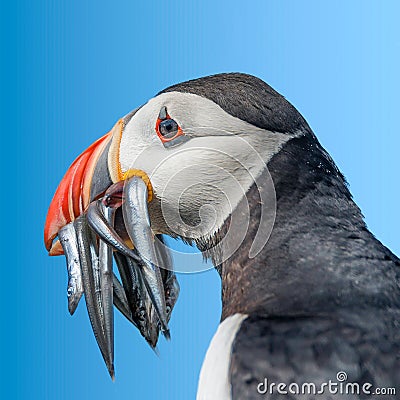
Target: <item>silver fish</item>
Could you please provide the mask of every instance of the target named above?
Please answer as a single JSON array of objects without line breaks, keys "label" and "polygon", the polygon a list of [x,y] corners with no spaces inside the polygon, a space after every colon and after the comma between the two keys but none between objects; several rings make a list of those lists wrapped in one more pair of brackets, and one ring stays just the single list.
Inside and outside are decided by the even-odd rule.
[{"label": "silver fish", "polygon": [[126,181],[124,187],[124,200],[122,204],[122,208],[124,221],[127,232],[139,255],[142,261],[141,269],[144,282],[156,312],[160,321],[162,331],[165,337],[169,339],[169,331],[166,310],[164,289],[160,271],[157,265],[157,261],[153,235],[151,229],[147,206],[147,198],[148,196],[146,183],[138,177],[134,176]]},{"label": "silver fish", "polygon": [[66,257],[68,277],[68,285],[67,289],[68,303],[68,309],[70,314],[73,315],[78,305],[83,293],[83,288],[81,270],[78,248],[75,229],[73,223],[69,223],[62,228],[58,233],[58,237],[63,248]]}]

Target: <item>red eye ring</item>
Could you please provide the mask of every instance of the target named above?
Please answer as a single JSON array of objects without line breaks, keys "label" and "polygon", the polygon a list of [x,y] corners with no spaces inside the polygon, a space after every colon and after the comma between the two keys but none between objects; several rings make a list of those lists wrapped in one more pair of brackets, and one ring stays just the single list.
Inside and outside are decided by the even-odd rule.
[{"label": "red eye ring", "polygon": [[[165,118],[158,118],[156,124],[155,129],[158,136],[162,142],[163,143],[167,143],[172,141],[179,137],[184,135],[184,134],[181,128],[176,122],[176,121],[171,118],[167,112]],[[177,131],[175,135],[171,137],[166,137],[166,136],[162,134],[160,124],[165,121],[167,121],[170,120],[174,122],[177,126]]]}]

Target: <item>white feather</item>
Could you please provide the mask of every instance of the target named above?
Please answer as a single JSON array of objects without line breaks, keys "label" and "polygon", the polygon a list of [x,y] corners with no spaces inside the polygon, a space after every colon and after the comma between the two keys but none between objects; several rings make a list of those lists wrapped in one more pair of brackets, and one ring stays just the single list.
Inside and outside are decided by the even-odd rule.
[{"label": "white feather", "polygon": [[197,395],[197,400],[231,400],[231,385],[229,377],[229,370],[232,346],[235,337],[243,321],[248,316],[244,314],[235,314],[225,319],[219,326],[217,331],[214,336],[207,351],[200,374]]}]

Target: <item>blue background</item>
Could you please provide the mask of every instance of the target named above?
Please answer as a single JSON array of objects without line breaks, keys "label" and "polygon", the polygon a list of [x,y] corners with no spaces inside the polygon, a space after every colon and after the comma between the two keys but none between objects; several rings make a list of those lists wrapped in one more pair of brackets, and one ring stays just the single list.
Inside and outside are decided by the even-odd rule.
[{"label": "blue background", "polygon": [[393,251],[400,253],[398,237],[399,157],[399,101],[400,7],[398,1],[220,1],[203,1],[193,5],[186,1],[116,2],[68,0],[68,2],[30,1],[1,2],[1,156],[3,215],[2,233],[1,322],[1,397],[12,399],[66,399],[155,398],[194,399],[200,366],[210,339],[218,324],[220,311],[220,283],[215,271],[180,277],[181,295],[171,322],[172,342],[159,341],[160,357],[155,356],[139,335],[120,315],[116,314],[116,382],[111,383],[94,339],[83,302],[73,317],[68,316],[66,297],[66,275],[63,257],[48,258],[43,245],[43,225],[48,205],[59,181],[74,158],[98,137],[109,130],[117,119],[170,84],[216,72],[239,71],[258,75],[283,94],[300,110],[348,179],[355,198],[362,209],[371,230]]}]

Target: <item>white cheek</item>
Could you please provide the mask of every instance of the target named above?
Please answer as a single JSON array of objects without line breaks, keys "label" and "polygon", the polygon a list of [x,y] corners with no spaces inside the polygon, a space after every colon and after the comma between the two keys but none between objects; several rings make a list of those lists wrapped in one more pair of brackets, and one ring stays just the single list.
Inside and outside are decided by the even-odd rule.
[{"label": "white cheek", "polygon": [[[149,176],[156,196],[161,203],[162,218],[173,232],[180,236],[195,238],[211,235],[220,228],[244,195],[264,169],[273,155],[277,153],[282,145],[293,136],[264,130],[249,124],[228,114],[212,101],[192,94],[172,92],[160,95],[150,101],[137,112],[126,127],[121,139],[120,152],[120,164],[123,172],[132,168],[144,170]],[[178,123],[191,139],[187,142],[176,147],[165,149],[155,131],[155,124],[162,106],[167,106],[168,112]]]},{"label": "white cheek", "polygon": [[235,136],[209,136],[211,137],[194,138],[188,142],[176,148],[167,150],[160,146],[150,146],[135,158],[130,168],[142,169],[149,175],[156,197],[161,200],[161,206],[162,218],[171,231],[180,236],[195,238],[212,235],[232,212],[265,166],[264,158],[266,154],[261,154],[243,138]]}]

